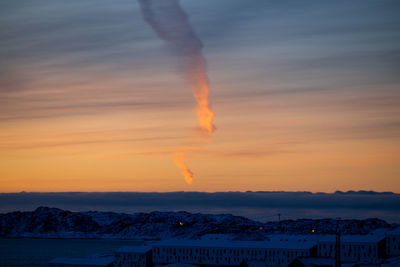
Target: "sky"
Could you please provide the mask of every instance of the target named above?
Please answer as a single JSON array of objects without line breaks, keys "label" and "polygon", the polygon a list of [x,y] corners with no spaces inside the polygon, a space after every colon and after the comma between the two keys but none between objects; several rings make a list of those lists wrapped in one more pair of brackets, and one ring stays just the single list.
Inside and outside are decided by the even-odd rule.
[{"label": "sky", "polygon": [[[164,5],[178,5],[186,18],[185,34],[200,43],[195,53],[186,53],[186,42],[177,45],[169,39],[183,26],[163,11],[153,13],[171,35],[160,33],[150,22],[138,0],[26,1],[5,0],[0,2],[0,192],[135,191],[139,192],[280,190],[291,191],[333,192],[337,190],[367,190],[400,192],[400,30],[400,4],[395,0],[315,1],[170,0]],[[198,110],[200,100],[193,92],[192,72],[194,68],[209,80],[208,107],[213,113],[213,127],[206,139]],[[186,183],[176,159],[177,152],[193,174],[192,184]]]}]

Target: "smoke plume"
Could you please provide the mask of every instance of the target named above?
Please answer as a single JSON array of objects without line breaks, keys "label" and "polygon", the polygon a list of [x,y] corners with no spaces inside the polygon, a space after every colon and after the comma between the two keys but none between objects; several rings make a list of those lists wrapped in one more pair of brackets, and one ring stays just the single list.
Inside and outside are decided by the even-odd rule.
[{"label": "smoke plume", "polygon": [[187,166],[185,162],[185,154],[182,152],[176,152],[174,156],[174,160],[176,165],[182,170],[182,175],[184,176],[185,180],[188,184],[192,184],[193,180],[193,173]]},{"label": "smoke plume", "polygon": [[[204,135],[211,138],[216,126],[213,125],[214,113],[211,108],[209,98],[210,91],[208,78],[206,72],[206,64],[205,59],[202,54],[202,42],[198,39],[190,25],[186,15],[180,6],[178,0],[139,0],[144,19],[152,28],[159,37],[166,42],[166,43],[174,53],[179,58],[182,65],[182,71],[184,75],[189,81],[192,87],[194,96],[197,103],[196,107],[196,111],[201,129]],[[185,160],[185,151],[188,149],[182,149],[181,151],[177,151],[174,156],[174,160],[177,166],[181,169],[187,183],[191,184],[193,180],[193,173],[187,166]]]}]

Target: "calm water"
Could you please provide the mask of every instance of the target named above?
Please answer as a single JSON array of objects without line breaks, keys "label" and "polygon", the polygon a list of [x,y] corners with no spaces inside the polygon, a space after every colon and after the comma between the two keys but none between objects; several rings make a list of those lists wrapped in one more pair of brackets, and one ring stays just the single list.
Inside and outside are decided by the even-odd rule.
[{"label": "calm water", "polygon": [[72,239],[0,239],[0,266],[47,266],[48,261],[57,257],[86,257],[96,253],[104,253],[111,252],[121,246],[128,245],[136,245],[142,243],[142,241],[126,240],[94,240]]}]

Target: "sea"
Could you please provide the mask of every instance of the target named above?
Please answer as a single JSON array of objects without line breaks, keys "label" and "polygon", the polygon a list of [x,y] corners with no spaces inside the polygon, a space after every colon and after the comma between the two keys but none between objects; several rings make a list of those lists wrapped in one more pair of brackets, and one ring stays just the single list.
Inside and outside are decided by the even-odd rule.
[{"label": "sea", "polygon": [[125,240],[103,239],[40,239],[26,238],[10,239],[0,238],[0,266],[47,266],[48,262],[53,259],[59,257],[88,257],[97,253],[111,253],[121,246],[138,245],[143,244],[144,241],[140,240]]}]

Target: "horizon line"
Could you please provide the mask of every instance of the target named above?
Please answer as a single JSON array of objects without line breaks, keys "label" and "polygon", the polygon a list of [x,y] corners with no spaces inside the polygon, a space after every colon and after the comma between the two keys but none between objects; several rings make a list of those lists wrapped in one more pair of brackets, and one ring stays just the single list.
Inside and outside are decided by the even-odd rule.
[{"label": "horizon line", "polygon": [[167,193],[203,193],[207,194],[226,193],[299,193],[322,194],[338,194],[361,193],[365,193],[386,194],[400,194],[400,192],[386,191],[364,190],[349,190],[345,191],[339,190],[328,192],[299,190],[299,191],[272,190],[271,191],[263,190],[251,191],[253,190],[239,191],[186,191],[182,190],[174,191],[29,191],[21,190],[23,191],[4,192],[0,192],[0,194],[24,194],[41,193],[45,194],[64,193],[133,193],[152,194],[156,193],[160,194]]}]

